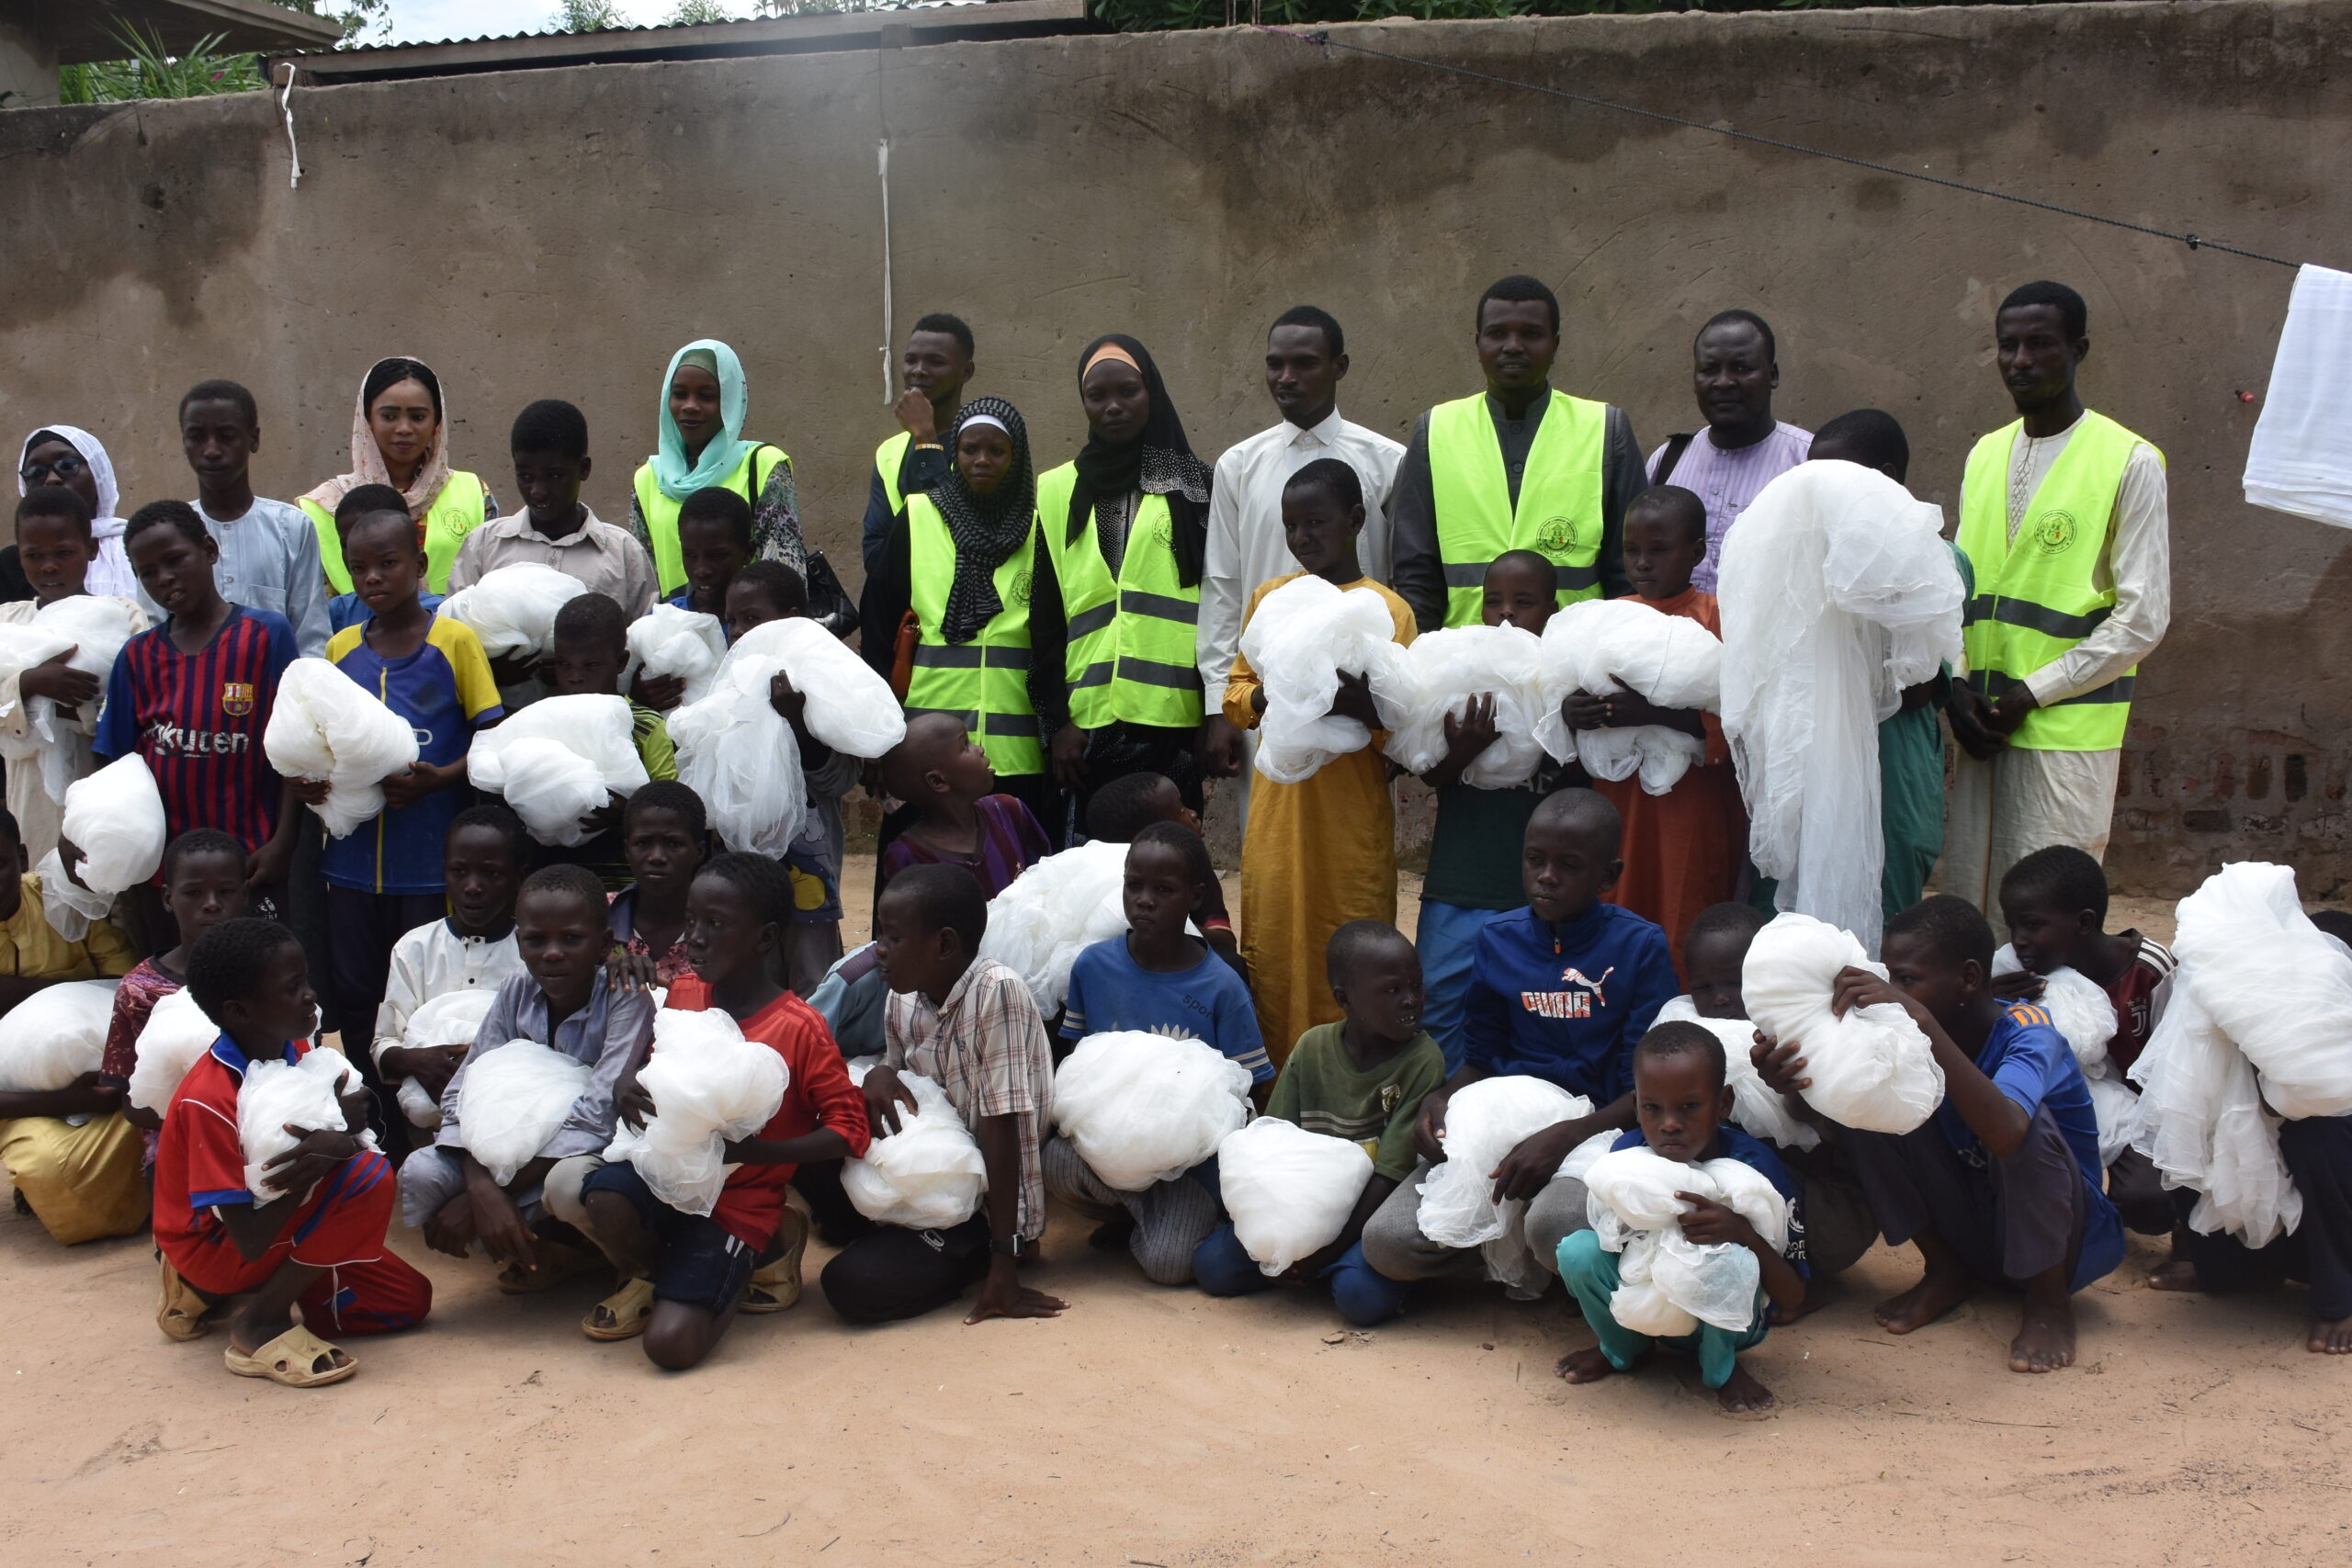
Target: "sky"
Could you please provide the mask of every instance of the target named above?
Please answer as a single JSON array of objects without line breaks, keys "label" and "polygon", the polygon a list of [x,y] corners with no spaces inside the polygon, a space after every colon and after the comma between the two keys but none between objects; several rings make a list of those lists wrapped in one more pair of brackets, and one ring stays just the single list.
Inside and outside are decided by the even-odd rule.
[{"label": "sky", "polygon": [[[380,40],[371,37],[368,41],[413,42],[502,36],[542,30],[560,9],[559,0],[390,0],[390,37]],[[622,0],[621,8],[635,25],[650,25],[663,20],[673,7],[673,0]],[[730,7],[748,16],[749,4]]]}]

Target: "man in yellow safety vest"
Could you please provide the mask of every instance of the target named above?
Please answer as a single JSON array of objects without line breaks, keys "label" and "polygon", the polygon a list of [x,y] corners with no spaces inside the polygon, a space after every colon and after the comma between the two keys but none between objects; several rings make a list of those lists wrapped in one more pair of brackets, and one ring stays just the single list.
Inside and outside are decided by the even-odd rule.
[{"label": "man in yellow safety vest", "polygon": [[951,460],[942,437],[954,424],[974,369],[975,339],[968,325],[954,314],[934,311],[920,318],[910,332],[901,358],[904,389],[891,410],[902,429],[876,448],[862,529],[862,556],[866,571],[873,571],[892,523],[909,495],[928,491],[944,477]]},{"label": "man in yellow safety vest", "polygon": [[2109,838],[2121,750],[2139,661],[2161,641],[2169,620],[2169,542],[2165,461],[2155,447],[2110,418],[2086,408],[2075,383],[2089,347],[2085,301],[2072,288],[2039,281],[2013,290],[1996,313],[1996,363],[2020,418],[1980,439],[1966,460],[1957,542],[1973,568],[1974,590],[1963,611],[1966,680],[1955,682],[1950,715],[1961,749],[1939,886],[1987,909],[2006,869],[2031,851],[2064,843],[2102,857]]},{"label": "man in yellow safety vest", "polygon": [[1560,344],[1558,302],[1537,278],[1514,275],[1490,286],[1477,306],[1476,346],[1487,378],[1484,393],[1438,405],[1418,420],[1397,473],[1391,507],[1394,590],[1414,609],[1420,631],[1480,624],[1484,573],[1494,558],[1518,547],[1535,550],[1554,562],[1560,603],[1627,593],[1621,527],[1625,507],[1648,483],[1645,460],[1626,414],[1613,406],[1554,390],[1549,378]]}]

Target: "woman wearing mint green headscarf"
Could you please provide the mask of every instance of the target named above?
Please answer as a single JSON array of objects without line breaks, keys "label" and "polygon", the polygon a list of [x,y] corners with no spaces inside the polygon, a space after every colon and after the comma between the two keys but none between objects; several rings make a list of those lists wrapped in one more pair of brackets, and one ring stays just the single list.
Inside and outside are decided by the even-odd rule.
[{"label": "woman wearing mint green headscarf", "polygon": [[753,511],[752,558],[778,561],[806,577],[807,562],[790,457],[780,448],[741,438],[747,410],[746,384],[738,356],[725,343],[707,339],[691,343],[673,356],[660,405],[658,449],[636,472],[629,528],[652,555],[664,598],[686,584],[678,533],[678,513],[684,499],[698,490],[722,487],[744,497]]}]

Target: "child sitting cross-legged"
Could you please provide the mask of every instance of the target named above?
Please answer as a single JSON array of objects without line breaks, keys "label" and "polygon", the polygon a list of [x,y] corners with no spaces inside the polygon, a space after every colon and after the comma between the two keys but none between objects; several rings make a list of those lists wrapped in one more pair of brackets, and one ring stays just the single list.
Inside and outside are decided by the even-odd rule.
[{"label": "child sitting cross-legged", "polygon": [[[2007,1350],[2010,1371],[2044,1373],[2073,1364],[2077,1342],[2070,1296],[2114,1269],[2125,1251],[2120,1218],[2104,1192],[2093,1103],[2075,1056],[2042,1009],[2029,1002],[2002,1002],[1990,985],[1994,933],[1977,908],[1958,897],[1938,896],[1916,905],[1887,923],[1881,953],[1889,978],[1851,967],[1837,976],[1831,1006],[1840,1017],[1854,1008],[1889,1002],[1904,1007],[1926,1034],[1945,1080],[1945,1100],[1917,1130],[1903,1134],[1839,1129],[1889,1245],[1917,1242],[1925,1268],[1918,1284],[1877,1306],[1876,1320],[1892,1334],[1910,1334],[1954,1309],[1984,1283],[2002,1284],[2025,1294],[2020,1325]],[[1758,1043],[1751,1059],[1768,1085],[1786,1095],[1807,1086],[1803,1041]]]},{"label": "child sitting cross-legged", "polygon": [[1569,1234],[1557,1246],[1557,1268],[1600,1343],[1563,1357],[1556,1370],[1569,1383],[1587,1383],[1632,1369],[1658,1344],[1698,1351],[1704,1385],[1715,1391],[1724,1412],[1736,1416],[1758,1416],[1774,1405],[1774,1395],[1736,1362],[1736,1355],[1762,1342],[1769,1329],[1765,1301],[1793,1312],[1804,1298],[1804,1227],[1796,1182],[1771,1149],[1725,1121],[1731,1107],[1724,1047],[1714,1033],[1694,1023],[1665,1023],[1653,1028],[1636,1046],[1632,1061],[1637,1128],[1623,1133],[1610,1151],[1644,1146],[1661,1157],[1688,1167],[1717,1159],[1736,1160],[1764,1176],[1789,1206],[1785,1249],[1775,1249],[1748,1219],[1724,1203],[1688,1191],[1675,1194],[1686,1207],[1679,1221],[1682,1239],[1700,1246],[1723,1245],[1745,1248],[1757,1258],[1761,1283],[1746,1329],[1735,1330],[1702,1322],[1690,1335],[1659,1340],[1620,1325],[1611,1302],[1621,1282],[1621,1255],[1604,1249],[1599,1234],[1589,1228]]},{"label": "child sitting cross-legged", "polygon": [[1364,1260],[1361,1239],[1365,1224],[1416,1167],[1412,1134],[1423,1099],[1446,1079],[1442,1051],[1421,1025],[1423,986],[1419,953],[1402,933],[1385,922],[1360,919],[1340,927],[1327,947],[1327,976],[1344,1021],[1306,1030],[1285,1063],[1264,1112],[1312,1132],[1359,1142],[1372,1157],[1373,1174],[1339,1235],[1320,1251],[1300,1260],[1277,1280],[1264,1275],[1227,1223],[1206,1238],[1193,1254],[1193,1275],[1208,1294],[1225,1296],[1329,1280],[1334,1303],[1348,1323],[1365,1328],[1396,1317],[1403,1309],[1408,1285],[1382,1276]]},{"label": "child sitting cross-legged", "polygon": [[[386,1245],[396,1190],[390,1163],[350,1131],[312,1128],[266,1168],[258,1191],[248,1188],[238,1125],[240,1094],[250,1066],[266,1061],[296,1062],[310,1053],[320,1015],[301,948],[290,931],[275,921],[239,918],[216,926],[197,941],[187,958],[188,990],[223,1032],[184,1077],[166,1113],[154,1168],[154,1231],[164,1291],[157,1323],[168,1337],[186,1341],[209,1332],[211,1314],[227,1306],[224,1363],[233,1374],[308,1388],[343,1381],[357,1371],[357,1360],[320,1336],[347,1337],[399,1331],[421,1324],[431,1305],[431,1283]],[[345,1126],[364,1129],[369,1100],[356,1072],[345,1069],[339,1095]]]},{"label": "child sitting cross-legged", "polygon": [[[708,1356],[740,1311],[773,1314],[798,1302],[807,1224],[788,1203],[786,1191],[798,1164],[863,1156],[869,1142],[865,1106],[820,1016],[775,980],[792,906],[791,886],[782,865],[767,857],[732,852],[715,857],[695,874],[688,894],[686,940],[695,972],[677,980],[667,1001],[673,1010],[723,1010],[748,1040],[775,1050],[789,1075],[782,1103],[758,1134],[725,1145],[729,1176],[709,1215],[689,1215],[662,1203],[632,1165],[607,1164],[588,1179],[585,1199],[590,1233],[630,1281],[582,1324],[591,1339],[616,1340],[642,1333],[647,1359],[668,1371],[686,1371]],[[661,1109],[632,1072],[620,1088],[620,1114],[639,1128]]]},{"label": "child sitting cross-legged", "polygon": [[[653,1008],[646,994],[614,984],[605,964],[610,942],[605,892],[593,873],[577,866],[556,865],[537,870],[523,882],[514,905],[515,939],[523,968],[503,981],[474,1041],[440,1097],[443,1121],[432,1145],[413,1151],[400,1168],[403,1214],[435,1250],[463,1258],[477,1243],[501,1267],[497,1286],[510,1294],[548,1289],[593,1262],[572,1233],[587,1228],[581,1191],[614,1137],[616,1089],[651,1035]],[[518,1040],[531,1040],[589,1067],[586,1087],[543,1146],[503,1184],[468,1149],[465,1124],[467,1077],[483,1056]]]},{"label": "child sitting cross-legged", "polygon": [[381,1084],[394,1088],[413,1077],[436,1105],[471,1045],[411,1046],[406,1042],[411,1018],[428,1002],[458,991],[493,992],[523,966],[515,934],[515,903],[535,849],[519,818],[502,804],[485,803],[466,807],[451,820],[443,843],[441,865],[448,912],[402,933],[390,950],[385,992],[374,1021],[372,1054]]},{"label": "child sitting cross-legged", "polygon": [[[134,1232],[148,1215],[148,1195],[141,1173],[144,1139],[124,1114],[128,1073],[109,1073],[102,1060],[99,1070],[83,1075],[63,1089],[48,1091],[0,1090],[0,1167],[9,1175],[18,1210],[38,1216],[54,1239],[65,1245]],[[127,942],[107,920],[93,921],[82,941],[67,941],[48,922],[39,876],[24,869],[26,854],[13,816],[0,807],[0,1013],[12,1009],[35,992],[62,982],[123,976],[134,964]]]},{"label": "child sitting cross-legged", "polygon": [[899,1073],[917,1073],[936,1083],[973,1134],[984,1162],[986,1191],[981,1212],[962,1224],[933,1233],[880,1224],[848,1245],[827,1265],[820,1281],[836,1314],[853,1324],[912,1318],[951,1303],[976,1281],[982,1286],[967,1324],[991,1317],[1055,1317],[1066,1303],[1020,1283],[1018,1266],[1035,1252],[1047,1223],[1040,1146],[1051,1110],[1053,1075],[1046,1027],[1026,985],[1015,972],[978,953],[988,920],[987,901],[976,878],[959,865],[916,865],[900,872],[876,904],[874,942],[890,995],[885,1010],[885,1058],[862,1083],[873,1133],[882,1138],[899,1132],[900,1110],[917,1105]]},{"label": "child sitting cross-legged", "polygon": [[[1275,1076],[1260,1032],[1249,990],[1237,974],[1186,929],[1216,878],[1204,843],[1197,833],[1171,823],[1153,823],[1139,831],[1126,852],[1123,899],[1128,932],[1086,947],[1072,964],[1062,1035],[1068,1040],[1114,1032],[1146,1032],[1203,1040],[1248,1070],[1261,1101]],[[1148,1278],[1159,1284],[1190,1282],[1194,1252],[1218,1224],[1220,1209],[1212,1161],[1137,1192],[1114,1190],[1090,1169],[1067,1136],[1055,1135],[1043,1147],[1046,1190],[1102,1224],[1092,1238],[1097,1250],[1130,1249]]]}]

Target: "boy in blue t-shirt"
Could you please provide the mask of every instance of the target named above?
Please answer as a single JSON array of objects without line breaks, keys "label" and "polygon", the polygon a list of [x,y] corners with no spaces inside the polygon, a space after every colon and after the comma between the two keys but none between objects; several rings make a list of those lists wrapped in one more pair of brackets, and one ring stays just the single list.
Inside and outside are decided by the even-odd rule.
[{"label": "boy in blue t-shirt", "polygon": [[[1139,830],[1127,850],[1124,897],[1128,933],[1084,949],[1073,964],[1061,1034],[1069,1041],[1095,1033],[1138,1031],[1201,1039],[1251,1072],[1254,1100],[1261,1106],[1276,1076],[1261,1039],[1249,990],[1237,974],[1186,929],[1216,874],[1201,835],[1173,823],[1154,823]],[[1183,1175],[1136,1193],[1113,1189],[1088,1168],[1068,1139],[1056,1134],[1042,1148],[1043,1173],[1047,1190],[1102,1224],[1091,1242],[1101,1251],[1127,1246],[1149,1280],[1164,1285],[1192,1282],[1193,1253],[1221,1220],[1213,1158]]]},{"label": "boy in blue t-shirt", "polygon": [[[368,486],[352,490],[338,508],[345,560],[370,618],[333,634],[326,659],[414,728],[420,759],[406,771],[383,781],[386,809],[347,835],[327,840],[322,857],[334,1026],[349,1040],[369,1040],[387,986],[391,949],[406,931],[437,921],[447,910],[442,853],[450,823],[468,803],[466,760],[474,732],[503,716],[486,656],[473,630],[422,606],[426,557],[404,504],[390,487]],[[324,801],[325,783],[298,780],[296,792],[307,801]],[[403,1120],[387,1104],[386,1122],[398,1128]],[[367,1067],[367,1053],[353,1054]]]},{"label": "boy in blue t-shirt", "polygon": [[1659,1343],[1697,1351],[1704,1385],[1716,1391],[1722,1410],[1736,1416],[1759,1416],[1777,1403],[1770,1392],[1736,1361],[1737,1353],[1761,1343],[1770,1325],[1766,1302],[1792,1314],[1804,1303],[1808,1272],[1801,1195],[1794,1178],[1772,1149],[1726,1121],[1732,1106],[1723,1043],[1713,1032],[1694,1022],[1668,1022],[1648,1032],[1634,1049],[1632,1066],[1638,1126],[1611,1143],[1610,1152],[1645,1145],[1659,1156],[1689,1166],[1724,1157],[1747,1165],[1770,1180],[1787,1206],[1786,1238],[1776,1250],[1744,1215],[1721,1203],[1690,1196],[1679,1223],[1680,1235],[1692,1244],[1737,1246],[1753,1252],[1759,1265],[1759,1288],[1746,1327],[1736,1331],[1703,1322],[1691,1335],[1658,1339],[1623,1326],[1611,1312],[1611,1296],[1620,1285],[1620,1257],[1602,1248],[1599,1235],[1589,1228],[1570,1234],[1556,1246],[1556,1266],[1599,1343],[1562,1357],[1556,1370],[1570,1384],[1584,1384],[1632,1369]]},{"label": "boy in blue t-shirt", "polygon": [[[2093,1103],[2073,1053],[2038,1004],[2002,1001],[1991,989],[1994,931],[1973,904],[1941,895],[1917,903],[1887,923],[1881,953],[1890,979],[1856,967],[1839,973],[1832,998],[1837,1014],[1876,1003],[1903,1005],[1926,1033],[1946,1082],[1945,1100],[1922,1126],[1906,1134],[1840,1131],[1889,1245],[1917,1242],[1926,1269],[1918,1284],[1877,1306],[1876,1320],[1892,1334],[1912,1333],[1961,1304],[1980,1283],[2000,1283],[2024,1292],[2023,1319],[2007,1352],[2011,1371],[2043,1373],[2073,1364],[2076,1338],[2070,1295],[2114,1269],[2125,1251],[2120,1215],[2105,1195]],[[1754,1062],[1767,1084],[1785,1094],[1805,1087],[1802,1041],[1758,1046]]]},{"label": "boy in blue t-shirt", "polygon": [[1523,1201],[1526,1246],[1550,1267],[1561,1238],[1588,1225],[1584,1185],[1556,1173],[1566,1155],[1593,1134],[1634,1124],[1629,1057],[1659,1010],[1679,991],[1666,935],[1657,924],[1600,898],[1619,875],[1622,821],[1613,805],[1589,789],[1569,789],[1545,796],[1531,816],[1523,840],[1521,878],[1528,907],[1495,917],[1478,932],[1464,1006],[1464,1060],[1443,1087],[1425,1099],[1414,1140],[1421,1163],[1363,1230],[1364,1257],[1380,1274],[1401,1281],[1428,1279],[1475,1264],[1477,1250],[1446,1247],[1425,1236],[1419,1222],[1420,1176],[1445,1155],[1442,1142],[1449,1097],[1469,1083],[1501,1075],[1536,1077],[1592,1101],[1594,1111],[1532,1134],[1508,1155],[1494,1174],[1498,1199]]}]

